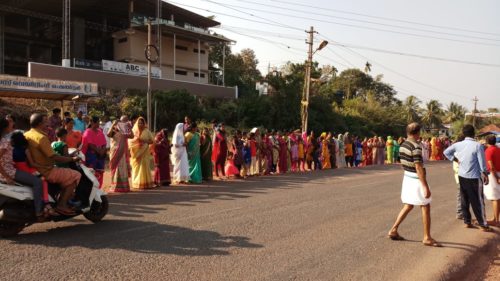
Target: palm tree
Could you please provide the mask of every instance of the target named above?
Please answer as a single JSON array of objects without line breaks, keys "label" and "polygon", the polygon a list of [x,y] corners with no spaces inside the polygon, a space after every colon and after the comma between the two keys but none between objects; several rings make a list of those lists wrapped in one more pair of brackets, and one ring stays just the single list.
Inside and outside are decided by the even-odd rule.
[{"label": "palm tree", "polygon": [[420,111],[420,107],[419,106],[421,102],[418,98],[412,95],[407,97],[405,101],[403,106],[404,106],[406,117],[408,123],[417,122],[421,119],[419,115]]},{"label": "palm tree", "polygon": [[441,108],[442,106],[440,102],[436,100],[430,100],[426,105],[422,119],[423,123],[425,124],[427,128],[432,129],[438,128],[442,123],[441,119],[442,113],[443,113]]},{"label": "palm tree", "polygon": [[460,120],[464,119],[466,111],[466,109],[462,106],[457,103],[453,102],[451,102],[448,107],[445,113],[445,115],[443,119],[443,122],[448,123],[452,123],[458,120]]}]

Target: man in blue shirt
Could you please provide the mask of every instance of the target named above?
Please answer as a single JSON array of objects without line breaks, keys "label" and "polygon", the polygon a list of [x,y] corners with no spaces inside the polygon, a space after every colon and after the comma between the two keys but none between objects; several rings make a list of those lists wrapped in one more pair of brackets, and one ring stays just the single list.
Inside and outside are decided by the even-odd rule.
[{"label": "man in blue shirt", "polygon": [[475,136],[475,128],[471,125],[464,125],[462,132],[465,137],[463,141],[455,143],[444,151],[444,155],[451,161],[455,161],[459,163],[459,168],[458,172],[461,198],[461,203],[465,226],[468,228],[473,228],[469,206],[472,206],[473,211],[481,229],[484,231],[492,231],[488,225],[485,215],[483,193],[483,183],[488,185],[488,181],[484,149],[482,146],[472,138]]},{"label": "man in blue shirt", "polygon": [[81,111],[79,111],[76,118],[74,118],[74,124],[73,129],[77,131],[79,131],[83,133],[85,131],[86,127],[85,121],[83,119],[83,112]]}]

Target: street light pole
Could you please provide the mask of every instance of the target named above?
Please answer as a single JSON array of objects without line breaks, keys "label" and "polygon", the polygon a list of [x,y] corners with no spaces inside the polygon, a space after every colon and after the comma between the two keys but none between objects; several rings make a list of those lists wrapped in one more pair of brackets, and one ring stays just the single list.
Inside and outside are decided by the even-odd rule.
[{"label": "street light pole", "polygon": [[308,58],[306,63],[305,76],[305,83],[304,85],[301,106],[302,131],[307,133],[308,125],[308,108],[309,102],[310,86],[310,82],[311,78],[310,75],[312,62],[313,50],[314,29],[311,25],[310,31],[306,32],[309,34],[309,39],[305,43],[309,45],[308,52]]},{"label": "street light pole", "polygon": [[311,25],[310,30],[305,32],[309,34],[309,39],[305,43],[309,45],[308,52],[308,58],[306,63],[305,76],[305,80],[302,97],[301,104],[301,128],[303,132],[307,132],[308,126],[308,112],[310,92],[311,72],[313,55],[318,51],[324,48],[328,43],[328,41],[322,41],[316,50],[313,52],[314,33],[317,33]]},{"label": "street light pole", "polygon": [[[147,72],[147,123],[151,125],[152,121],[151,108],[151,71],[152,69],[151,60],[148,59],[148,63],[147,68],[148,68]],[[147,45],[151,47],[151,20],[148,19],[147,24],[148,30]]]}]

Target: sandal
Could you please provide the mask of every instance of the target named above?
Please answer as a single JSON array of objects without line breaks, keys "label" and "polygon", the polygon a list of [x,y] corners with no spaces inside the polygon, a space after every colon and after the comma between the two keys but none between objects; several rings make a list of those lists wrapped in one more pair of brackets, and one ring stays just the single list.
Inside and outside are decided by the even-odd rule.
[{"label": "sandal", "polygon": [[46,218],[57,216],[61,215],[55,210],[54,209],[50,204],[46,204],[48,205],[45,205],[43,210],[43,214],[45,217]]},{"label": "sandal", "polygon": [[438,243],[436,240],[432,239],[430,240],[421,242],[425,245],[423,246],[438,247],[443,247],[442,244]]},{"label": "sandal", "polygon": [[400,233],[395,232],[397,233],[394,233],[388,234],[388,238],[389,238],[394,241],[402,241],[406,239],[398,234]]},{"label": "sandal", "polygon": [[492,232],[493,230],[491,227],[487,226],[480,226],[481,231],[486,232]]}]

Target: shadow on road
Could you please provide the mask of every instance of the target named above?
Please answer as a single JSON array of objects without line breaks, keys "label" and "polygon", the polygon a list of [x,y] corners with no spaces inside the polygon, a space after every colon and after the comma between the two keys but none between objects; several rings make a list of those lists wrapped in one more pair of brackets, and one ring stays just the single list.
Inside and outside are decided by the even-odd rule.
[{"label": "shadow on road", "polygon": [[321,184],[325,184],[322,180],[338,176],[346,177],[350,177],[373,173],[373,171],[392,171],[401,169],[399,165],[385,165],[383,166],[372,166],[364,168],[350,168],[331,170],[325,170],[308,173],[292,173],[280,175],[256,177],[251,177],[245,180],[238,179],[225,181],[214,181],[208,182],[198,185],[189,185],[173,186],[129,193],[125,194],[114,194],[110,196],[110,212],[112,215],[125,217],[141,217],[145,213],[157,213],[166,209],[154,206],[168,205],[185,206],[194,206],[200,203],[209,203],[215,200],[232,200],[251,197],[252,195],[265,193],[270,190],[275,189],[289,189],[300,188],[306,183],[314,180]]},{"label": "shadow on road", "polygon": [[183,256],[199,256],[230,255],[230,248],[262,248],[262,245],[251,243],[249,238],[240,236],[225,236],[213,231],[191,229],[183,227],[148,222],[129,220],[105,220],[97,224],[81,224],[50,229],[46,232],[38,232],[22,234],[10,240],[14,243],[20,245],[40,245],[58,248],[79,247],[97,250],[104,249],[112,249],[151,254],[167,254]]}]

